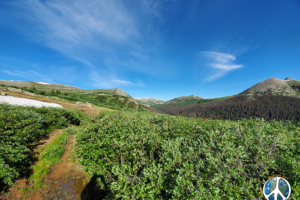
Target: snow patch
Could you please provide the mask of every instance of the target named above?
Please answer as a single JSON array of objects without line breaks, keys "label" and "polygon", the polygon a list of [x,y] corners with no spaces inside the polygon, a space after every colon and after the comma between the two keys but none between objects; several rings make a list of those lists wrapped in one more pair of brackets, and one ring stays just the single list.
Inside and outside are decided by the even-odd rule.
[{"label": "snow patch", "polygon": [[53,107],[64,108],[61,105],[54,103],[41,102],[41,101],[29,99],[16,97],[10,96],[0,96],[0,101],[6,103],[13,105],[22,106],[26,106],[43,107]]},{"label": "snow patch", "polygon": [[39,82],[35,82],[37,83],[47,85],[52,83]]}]

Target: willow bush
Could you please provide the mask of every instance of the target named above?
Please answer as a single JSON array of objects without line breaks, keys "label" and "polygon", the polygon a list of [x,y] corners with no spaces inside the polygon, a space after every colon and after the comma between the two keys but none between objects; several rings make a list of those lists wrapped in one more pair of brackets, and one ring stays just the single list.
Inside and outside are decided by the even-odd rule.
[{"label": "willow bush", "polygon": [[75,135],[78,160],[83,164],[85,170],[94,176],[102,176],[105,180],[99,182],[99,187],[106,190],[108,199],[221,199],[259,199],[263,197],[262,192],[263,185],[270,175],[279,174],[286,176],[291,184],[294,198],[299,198],[300,191],[299,138],[300,131],[298,127],[290,122],[283,123],[274,121],[268,122],[258,119],[244,119],[237,121],[205,120],[154,114],[123,113],[110,114],[96,118],[93,122],[84,124],[81,128],[77,129]]},{"label": "willow bush", "polygon": [[44,108],[27,107],[15,106],[4,104],[0,104],[0,185],[13,185],[13,180],[19,177],[23,174],[27,173],[28,166],[32,165],[32,160],[30,157],[30,151],[29,144],[37,140],[40,136],[44,135],[54,128],[59,128],[66,127],[72,124],[79,125],[85,114],[79,111],[75,111],[58,108]]}]

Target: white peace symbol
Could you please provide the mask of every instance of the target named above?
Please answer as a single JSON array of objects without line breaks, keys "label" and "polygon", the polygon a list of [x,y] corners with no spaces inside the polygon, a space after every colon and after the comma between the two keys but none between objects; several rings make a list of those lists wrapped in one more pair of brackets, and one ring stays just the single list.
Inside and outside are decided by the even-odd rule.
[{"label": "white peace symbol", "polygon": [[[281,196],[283,200],[288,200],[288,199],[291,194],[291,187],[288,181],[285,179],[281,177],[273,177],[266,181],[266,183],[264,185],[263,189],[263,193],[266,199],[268,199],[273,193],[274,195],[274,200],[277,200],[278,195],[280,195]],[[271,179],[275,178],[276,178],[276,188],[268,195],[266,195],[265,190],[266,185]],[[287,184],[289,189],[289,193],[287,197],[284,196],[279,189],[279,183],[280,179],[284,180]]]}]

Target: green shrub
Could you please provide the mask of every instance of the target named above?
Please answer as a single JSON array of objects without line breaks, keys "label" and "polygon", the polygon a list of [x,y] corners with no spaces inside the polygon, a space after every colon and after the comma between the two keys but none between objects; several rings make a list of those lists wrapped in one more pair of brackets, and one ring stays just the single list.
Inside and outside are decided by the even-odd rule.
[{"label": "green shrub", "polygon": [[81,120],[87,115],[79,111],[75,111],[58,108],[44,108],[27,107],[15,106],[4,104],[0,104],[0,184],[13,184],[13,180],[26,173],[28,166],[32,164],[29,154],[30,150],[28,146],[29,144],[50,131],[54,128],[59,128],[66,127],[72,124],[79,125]]},{"label": "green shrub", "polygon": [[34,165],[33,168],[33,173],[30,177],[34,182],[33,188],[38,188],[41,186],[43,179],[47,176],[50,171],[51,167],[56,163],[60,163],[61,161],[60,159],[64,153],[65,150],[64,143],[65,145],[69,138],[69,136],[64,133],[62,133],[49,144],[45,147],[41,149],[40,154],[39,162]]},{"label": "green shrub", "polygon": [[[285,123],[279,123],[275,121],[268,122],[258,119],[243,120],[235,122],[230,121],[193,119],[150,114],[141,115],[137,113],[115,113],[101,117],[92,123],[88,123],[79,128],[75,136],[77,143],[77,155],[85,170],[96,176],[103,176],[110,193],[110,197],[130,199],[244,199],[245,195],[248,199],[263,198],[261,189],[268,176],[275,174],[280,174],[286,176],[293,187],[293,198],[299,198],[300,186],[300,153],[299,128],[289,122]],[[104,182],[99,186],[105,190]]]}]

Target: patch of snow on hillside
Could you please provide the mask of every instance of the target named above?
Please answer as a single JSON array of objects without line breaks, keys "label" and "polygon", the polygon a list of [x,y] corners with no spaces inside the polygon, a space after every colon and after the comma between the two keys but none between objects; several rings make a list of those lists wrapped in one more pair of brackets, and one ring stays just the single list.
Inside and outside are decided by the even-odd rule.
[{"label": "patch of snow on hillside", "polygon": [[35,82],[37,83],[47,85],[48,84],[52,84],[50,83],[39,82]]},{"label": "patch of snow on hillside", "polygon": [[49,103],[36,100],[29,99],[16,97],[10,96],[0,96],[0,101],[6,103],[13,105],[22,106],[26,106],[43,107],[53,107],[64,108],[60,105],[55,103]]}]

